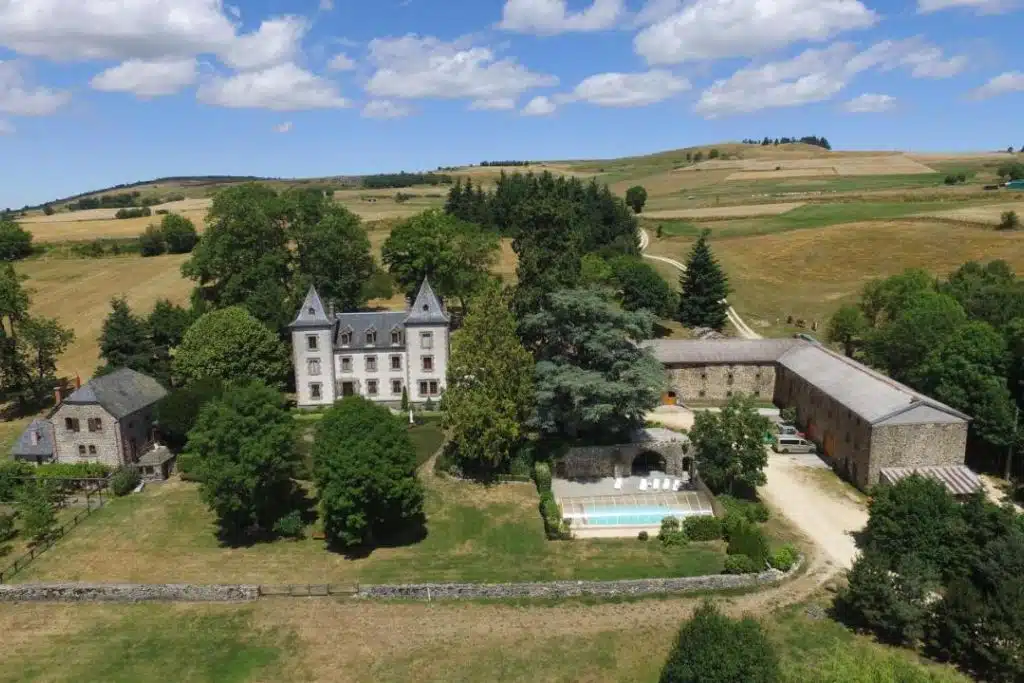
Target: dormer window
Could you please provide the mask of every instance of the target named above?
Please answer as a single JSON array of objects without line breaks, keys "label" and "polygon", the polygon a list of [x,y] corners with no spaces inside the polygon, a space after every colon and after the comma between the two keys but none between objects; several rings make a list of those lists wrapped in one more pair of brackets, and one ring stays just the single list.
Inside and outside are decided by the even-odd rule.
[{"label": "dormer window", "polygon": [[351,330],[347,328],[347,330],[341,332],[339,339],[341,346],[350,346],[352,343],[353,334]]},{"label": "dormer window", "polygon": [[367,346],[372,346],[376,344],[377,336],[376,331],[371,329],[366,331],[365,337]]},{"label": "dormer window", "polygon": [[391,331],[391,344],[396,346],[402,344],[402,338],[401,331],[397,329]]}]

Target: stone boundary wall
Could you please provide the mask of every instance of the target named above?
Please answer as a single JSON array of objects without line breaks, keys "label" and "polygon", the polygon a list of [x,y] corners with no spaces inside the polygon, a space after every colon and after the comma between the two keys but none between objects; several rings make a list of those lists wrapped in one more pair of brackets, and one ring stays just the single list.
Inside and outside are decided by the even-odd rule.
[{"label": "stone boundary wall", "polygon": [[441,584],[369,585],[340,587],[327,585],[311,586],[262,586],[251,584],[227,585],[168,584],[88,584],[84,583],[0,585],[0,602],[135,602],[158,601],[185,602],[247,602],[263,597],[323,597],[330,596],[369,599],[448,600],[525,598],[558,599],[585,596],[622,597],[764,587],[779,583],[799,571],[802,559],[787,573],[772,569],[758,574],[734,575],[713,575],[690,577],[607,581],[568,581],[484,584],[455,583]]}]

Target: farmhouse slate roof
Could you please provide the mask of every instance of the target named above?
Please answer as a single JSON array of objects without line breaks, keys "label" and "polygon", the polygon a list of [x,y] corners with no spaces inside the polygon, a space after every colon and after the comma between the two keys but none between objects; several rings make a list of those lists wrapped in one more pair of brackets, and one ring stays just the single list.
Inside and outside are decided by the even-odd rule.
[{"label": "farmhouse slate roof", "polygon": [[643,346],[650,349],[658,360],[667,365],[722,365],[760,363],[776,364],[793,373],[873,425],[955,423],[970,420],[969,416],[915,391],[868,367],[818,344],[799,339],[729,340],[656,340],[644,342]]},{"label": "farmhouse slate roof", "polygon": [[295,320],[290,325],[291,328],[318,328],[329,327],[331,323],[319,295],[313,286],[311,286],[297,315]]},{"label": "farmhouse slate roof", "polygon": [[80,405],[99,404],[117,420],[155,403],[167,395],[167,390],[154,379],[146,375],[127,368],[121,368],[109,374],[91,380],[71,394],[63,403],[69,405]]},{"label": "farmhouse slate roof", "polygon": [[[15,458],[34,459],[38,457],[47,458],[52,458],[54,451],[54,435],[51,420],[36,417],[22,433],[10,452]],[[32,444],[32,438],[33,431],[38,433],[38,443]]]}]

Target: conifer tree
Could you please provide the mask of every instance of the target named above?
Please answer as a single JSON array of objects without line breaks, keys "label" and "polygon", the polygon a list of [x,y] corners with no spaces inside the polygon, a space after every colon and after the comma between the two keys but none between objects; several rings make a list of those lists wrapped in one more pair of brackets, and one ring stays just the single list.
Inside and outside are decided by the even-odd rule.
[{"label": "conifer tree", "polygon": [[151,372],[156,352],[148,327],[144,319],[133,314],[125,297],[111,299],[111,312],[104,322],[100,338],[100,354],[105,363],[97,369],[97,374],[103,374],[121,368],[128,368],[145,373]]},{"label": "conifer tree", "polygon": [[690,327],[706,327],[720,331],[726,325],[728,305],[725,300],[729,292],[728,279],[712,253],[707,240],[710,231],[705,230],[692,249],[688,259],[685,272],[680,276],[682,292],[679,310],[679,321]]}]

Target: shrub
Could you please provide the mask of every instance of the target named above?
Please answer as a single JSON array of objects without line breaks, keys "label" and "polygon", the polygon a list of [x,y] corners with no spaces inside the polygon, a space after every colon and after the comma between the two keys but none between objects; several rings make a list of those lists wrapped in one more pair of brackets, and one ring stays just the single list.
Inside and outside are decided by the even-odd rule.
[{"label": "shrub", "polygon": [[563,520],[561,509],[557,503],[553,495],[550,490],[542,493],[540,497],[540,509],[544,524],[547,537],[553,540],[569,538],[569,532],[567,524]]},{"label": "shrub", "polygon": [[521,477],[529,477],[531,474],[531,470],[533,458],[532,449],[528,446],[521,446],[509,462],[509,474]]},{"label": "shrub", "polygon": [[293,510],[276,521],[273,529],[274,533],[282,537],[298,539],[303,536],[305,524],[302,519],[301,513],[297,510]]},{"label": "shrub", "polygon": [[745,555],[728,555],[725,560],[723,574],[735,574],[733,575],[759,573],[763,568],[755,560]]},{"label": "shrub", "polygon": [[998,229],[1001,230],[1016,230],[1020,228],[1021,224],[1017,213],[1011,210],[1003,213],[1001,216],[1001,220]]},{"label": "shrub", "polygon": [[401,410],[404,412],[408,412],[409,408],[409,400],[408,395],[407,388],[403,386],[402,390],[401,399]]},{"label": "shrub", "polygon": [[777,683],[781,678],[778,657],[758,622],[751,617],[735,620],[720,613],[712,603],[706,601],[681,628],[671,652],[659,678],[659,683]]},{"label": "shrub", "polygon": [[168,252],[173,254],[190,253],[198,242],[198,233],[192,221],[182,216],[175,214],[167,214],[161,221],[160,230]]},{"label": "shrub", "polygon": [[716,498],[728,513],[736,513],[752,523],[762,523],[767,521],[770,517],[770,512],[767,507],[762,502],[744,500],[727,495],[721,495]]},{"label": "shrub", "polygon": [[731,531],[727,551],[728,555],[745,555],[753,559],[763,569],[770,552],[767,539],[761,530],[752,524],[746,523],[738,525]]},{"label": "shrub", "polygon": [[787,572],[796,564],[799,556],[798,550],[793,545],[785,545],[769,557],[769,564],[774,568],[780,571]]},{"label": "shrub", "polygon": [[795,424],[797,419],[797,413],[796,408],[788,407],[784,408],[780,411],[780,419],[784,422],[791,424]]},{"label": "shrub", "polygon": [[18,224],[0,217],[0,261],[13,261],[28,257],[32,252],[32,235]]},{"label": "shrub", "polygon": [[649,539],[649,535],[647,531],[640,531],[637,537],[639,541],[646,541]]},{"label": "shrub", "polygon": [[144,257],[148,257],[157,256],[165,253],[167,246],[165,242],[163,233],[157,225],[149,225],[143,233],[138,238],[140,254]]},{"label": "shrub", "polygon": [[0,459],[0,501],[10,501],[14,500],[23,482],[20,477],[33,475],[33,466],[27,463],[11,460]]},{"label": "shrub", "polygon": [[542,495],[551,491],[552,476],[549,463],[544,462],[538,462],[534,464],[534,480],[538,490]]},{"label": "shrub", "polygon": [[129,466],[120,468],[111,475],[109,483],[111,491],[114,495],[119,497],[124,496],[132,492],[141,480],[138,470],[134,467]]},{"label": "shrub", "polygon": [[22,528],[25,535],[37,543],[43,542],[50,538],[56,526],[56,516],[53,504],[53,487],[47,482],[33,482],[22,487],[19,498],[19,512],[22,522]]},{"label": "shrub", "polygon": [[714,516],[694,516],[685,518],[682,528],[688,538],[694,541],[711,541],[721,539],[723,534],[722,522]]},{"label": "shrub", "polygon": [[669,516],[663,519],[658,536],[659,541],[666,547],[681,546],[688,545],[689,539],[686,534],[682,529],[678,518]]},{"label": "shrub", "polygon": [[115,214],[115,219],[126,219],[152,216],[152,211],[150,207],[146,206],[147,207],[133,208],[120,208]]},{"label": "shrub", "polygon": [[154,212],[157,215],[165,215],[169,214],[168,210],[164,209],[159,209]]},{"label": "shrub", "polygon": [[0,543],[4,543],[14,538],[16,534],[15,523],[15,513],[8,514],[0,513]]}]

